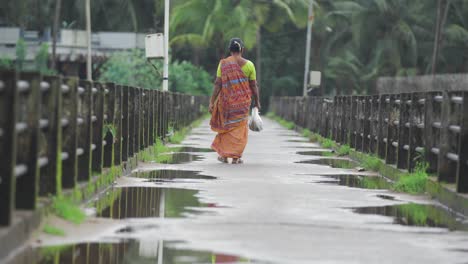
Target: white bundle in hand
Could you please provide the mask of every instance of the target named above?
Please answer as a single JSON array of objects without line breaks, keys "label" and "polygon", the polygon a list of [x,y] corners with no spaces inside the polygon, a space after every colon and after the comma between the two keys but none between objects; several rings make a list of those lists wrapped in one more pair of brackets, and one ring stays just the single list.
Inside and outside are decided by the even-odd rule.
[{"label": "white bundle in hand", "polygon": [[260,119],[259,111],[257,107],[254,107],[252,110],[252,114],[249,121],[249,126],[250,130],[254,131],[259,132],[263,130],[263,123],[261,117]]}]

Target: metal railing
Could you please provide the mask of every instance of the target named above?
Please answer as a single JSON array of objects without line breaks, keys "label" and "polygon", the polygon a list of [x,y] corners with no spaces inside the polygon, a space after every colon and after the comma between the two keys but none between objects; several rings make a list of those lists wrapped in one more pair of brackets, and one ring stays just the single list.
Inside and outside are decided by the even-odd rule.
[{"label": "metal railing", "polygon": [[413,170],[418,162],[426,162],[429,166],[428,171],[437,175],[438,181],[455,184],[457,193],[468,193],[468,92],[458,91],[442,92],[409,93],[362,96],[336,96],[332,98],[318,97],[272,97],[270,104],[273,112],[283,118],[305,128],[343,144],[348,144],[358,151],[375,155],[400,169]]},{"label": "metal railing", "polygon": [[194,96],[151,89],[145,89],[111,83],[102,83],[55,76],[42,76],[37,73],[19,73],[11,71],[0,71],[0,226],[10,225],[14,209],[35,210],[37,197],[57,194],[58,190],[74,188],[79,182],[88,182],[93,173],[101,173],[103,168],[122,164],[137,153],[153,144],[157,138],[165,139],[170,125],[177,129],[188,125],[203,114],[203,106],[208,105],[208,98],[203,96]]}]

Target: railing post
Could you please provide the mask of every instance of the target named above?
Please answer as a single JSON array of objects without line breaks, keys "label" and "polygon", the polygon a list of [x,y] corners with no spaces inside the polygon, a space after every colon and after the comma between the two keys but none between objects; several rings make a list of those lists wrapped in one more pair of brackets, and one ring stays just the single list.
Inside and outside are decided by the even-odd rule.
[{"label": "railing post", "polygon": [[462,96],[462,108],[461,115],[462,115],[461,119],[460,139],[458,145],[458,151],[459,161],[457,171],[456,188],[457,192],[464,193],[468,193],[468,92],[463,92],[461,96]]},{"label": "railing post", "polygon": [[16,77],[14,72],[0,72],[0,150],[1,148],[0,157],[0,214],[0,226],[7,226],[11,224],[12,218],[12,213],[15,207],[15,196],[16,177],[15,173],[17,140],[16,125],[19,107],[18,98],[18,91],[16,83]]},{"label": "railing post", "polygon": [[364,133],[363,129],[364,123],[364,101],[363,103],[364,97],[362,96],[357,96],[356,99],[356,127],[355,132],[356,130],[355,141],[356,139],[355,146],[356,150],[363,152],[363,143]]},{"label": "railing post", "polygon": [[115,88],[113,84],[108,83],[105,88],[104,111],[104,118],[106,126],[106,132],[104,136],[101,135],[101,141],[103,141],[104,149],[103,158],[104,162],[104,166],[109,168],[113,166],[114,143],[116,140],[116,129],[114,121],[115,119],[115,108],[116,92]]},{"label": "railing post", "polygon": [[460,123],[461,123],[462,107],[461,100],[455,99],[461,97],[460,93],[454,92],[450,92],[445,91],[443,94],[442,109],[439,150],[440,149],[438,164],[438,179],[442,182],[454,183],[456,180],[456,175],[459,159],[457,145],[459,142],[459,138],[461,130]]},{"label": "railing post", "polygon": [[373,140],[371,131],[372,115],[371,111],[372,105],[372,101],[373,97],[371,96],[364,96],[362,97],[363,109],[363,125],[362,130],[363,136],[362,141],[363,139],[363,152],[368,153],[372,153],[370,146],[371,145],[371,141]]},{"label": "railing post", "polygon": [[396,164],[397,154],[396,150],[398,146],[398,136],[399,114],[398,107],[399,95],[389,95],[388,98],[389,112],[387,116],[387,139],[386,160],[385,158],[387,164]]},{"label": "railing post", "polygon": [[114,152],[114,165],[120,165],[122,161],[122,156],[123,134],[122,129],[123,115],[122,110],[123,112],[122,97],[122,86],[113,83],[108,86],[109,91],[115,90],[114,109],[115,107],[114,113],[113,122],[115,129]]},{"label": "railing post", "polygon": [[441,104],[443,96],[440,92],[430,92],[426,94],[425,130],[425,144],[426,142],[425,151],[426,160],[429,165],[428,171],[431,173],[438,172],[439,149],[441,121]]},{"label": "railing post", "polygon": [[409,162],[410,140],[410,132],[412,125],[410,121],[412,116],[410,116],[412,111],[411,107],[412,103],[411,98],[411,94],[404,93],[400,95],[399,111],[400,115],[399,118],[398,131],[397,168],[404,169],[409,169]]},{"label": "railing post", "polygon": [[[36,209],[36,198],[38,194],[38,182],[39,178],[38,171],[39,130],[40,96],[40,75],[32,73],[21,73],[20,79],[17,83],[17,88],[20,94],[18,104],[25,110],[18,113],[18,122],[16,127],[17,137],[17,155],[16,160],[17,166],[15,170],[17,172],[16,187],[16,208],[23,209]],[[17,168],[25,168],[20,170]]]},{"label": "railing post", "polygon": [[91,124],[92,108],[91,110],[92,102],[92,97],[93,89],[95,89],[90,81],[80,80],[78,90],[79,97],[78,106],[78,116],[77,120],[78,126],[78,147],[76,151],[76,155],[78,156],[78,181],[87,181],[90,179],[91,171],[91,147],[92,130]]},{"label": "railing post", "polygon": [[54,76],[46,76],[41,84],[42,99],[41,116],[40,126],[43,134],[41,141],[40,140],[43,156],[39,159],[41,160],[40,165],[45,164],[40,170],[39,195],[44,196],[50,194],[55,195],[57,192],[57,182],[59,163],[61,163],[61,123],[60,121],[62,113],[61,92],[61,81],[60,77]]},{"label": "railing post", "polygon": [[356,145],[357,133],[357,125],[358,127],[357,121],[358,123],[357,116],[357,96],[352,96],[351,98],[351,102],[350,121],[350,146],[353,148],[358,149],[358,146]]},{"label": "railing post", "polygon": [[93,83],[94,92],[92,92],[92,119],[91,117],[92,125],[92,143],[91,147],[92,153],[92,172],[100,174],[102,172],[103,162],[103,143],[102,138],[104,122],[105,122],[104,113],[104,104],[105,106],[104,97],[104,89],[107,89],[100,83]]},{"label": "railing post", "polygon": [[128,117],[128,158],[134,157],[133,156],[135,152],[136,132],[136,122],[137,122],[135,114],[137,105],[136,104],[136,88],[127,85],[128,93]]},{"label": "railing post", "polygon": [[127,161],[129,156],[129,142],[130,138],[129,127],[130,126],[129,115],[130,111],[129,110],[129,87],[125,85],[126,86],[121,86],[122,88],[122,161]]},{"label": "railing post", "polygon": [[424,94],[418,93],[412,93],[411,95],[409,109],[409,121],[410,126],[409,131],[408,169],[408,170],[412,172],[419,157],[420,161],[424,161],[424,155],[423,157],[424,149],[424,124],[425,102]]},{"label": "railing post", "polygon": [[[386,153],[388,137],[387,138],[388,133],[388,129],[389,105],[390,100],[387,95],[380,95],[379,102],[379,106],[378,129],[378,143],[377,148],[378,156],[382,159],[386,159]],[[387,101],[388,98],[388,103]]]},{"label": "railing post", "polygon": [[63,188],[74,188],[77,181],[78,169],[77,165],[78,163],[78,158],[76,154],[76,150],[78,145],[77,134],[78,104],[77,106],[78,98],[78,94],[77,90],[78,86],[78,79],[74,78],[68,78],[63,80],[63,84],[61,88],[62,92],[62,102],[63,107],[61,123],[62,125],[62,144],[61,142],[62,150],[61,156],[62,162],[62,169],[61,176]]},{"label": "railing post", "polygon": [[372,154],[378,155],[377,151],[378,147],[379,139],[379,114],[380,97],[377,95],[375,95],[370,97],[371,102],[370,119],[370,132],[369,151]]},{"label": "railing post", "polygon": [[150,146],[154,144],[154,124],[155,126],[154,117],[154,90],[149,90],[147,91],[148,95],[149,105],[148,109],[149,119],[149,130],[148,145],[150,145]]}]

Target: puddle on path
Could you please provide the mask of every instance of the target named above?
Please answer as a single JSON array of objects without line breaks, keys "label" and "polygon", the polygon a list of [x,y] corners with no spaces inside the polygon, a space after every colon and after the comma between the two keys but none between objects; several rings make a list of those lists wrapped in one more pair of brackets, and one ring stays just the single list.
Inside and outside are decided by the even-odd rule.
[{"label": "puddle on path", "polygon": [[146,241],[124,240],[117,243],[110,243],[100,242],[48,247],[38,248],[40,259],[39,264],[71,263],[78,264],[101,263],[159,263],[168,264],[177,263],[181,264],[190,263],[255,263],[248,259],[237,256],[223,254],[206,251],[197,251],[174,248],[179,242],[174,242],[151,240]]},{"label": "puddle on path", "polygon": [[297,143],[310,143],[312,142],[308,140],[304,140],[295,139],[291,140],[286,140],[286,142]]},{"label": "puddle on path", "polygon": [[345,159],[325,158],[320,159],[308,160],[296,162],[297,163],[305,164],[324,165],[329,166],[333,168],[337,168],[350,169],[355,168],[359,165],[357,163],[351,160]]},{"label": "puddle on path", "polygon": [[209,148],[201,148],[186,146],[185,146],[183,147],[173,148],[178,150],[176,151],[179,152],[193,152],[197,153],[200,152],[204,153],[209,152],[213,152],[215,151]]},{"label": "puddle on path", "polygon": [[176,152],[178,153],[173,153],[163,154],[159,155],[158,160],[159,158],[159,163],[166,164],[181,164],[190,163],[190,162],[203,160],[203,159],[200,155],[196,155],[188,153],[182,153]]},{"label": "puddle on path", "polygon": [[93,202],[91,206],[95,208],[96,212],[96,216],[101,217],[117,219],[132,218],[161,217],[171,218],[180,217],[188,217],[188,216],[201,213],[201,211],[195,210],[190,208],[212,207],[216,205],[205,204],[201,203],[195,195],[199,192],[194,190],[169,188],[147,187],[120,187],[111,189],[102,195],[98,200]]},{"label": "puddle on path", "polygon": [[373,189],[387,189],[391,187],[391,183],[383,177],[377,176],[352,175],[351,175],[342,174],[338,175],[321,175],[321,176],[330,178],[335,180],[320,181],[317,183],[332,184],[337,184],[343,186],[358,188]]},{"label": "puddle on path", "polygon": [[353,212],[361,214],[368,214],[388,216],[394,218],[394,224],[410,226],[431,227],[447,228],[450,230],[468,230],[468,223],[460,216],[439,206],[410,203],[408,204],[392,205],[388,206],[372,207],[368,207],[352,208]]},{"label": "puddle on path", "polygon": [[332,156],[336,153],[334,151],[322,150],[314,150],[312,151],[303,151],[295,152],[299,155],[312,156]]},{"label": "puddle on path", "polygon": [[132,174],[131,177],[143,178],[147,178],[148,180],[147,182],[163,183],[167,183],[169,182],[173,183],[178,182],[182,182],[186,183],[191,181],[189,180],[211,180],[216,179],[216,177],[204,175],[201,175],[199,171],[172,170],[167,170],[138,171]]}]

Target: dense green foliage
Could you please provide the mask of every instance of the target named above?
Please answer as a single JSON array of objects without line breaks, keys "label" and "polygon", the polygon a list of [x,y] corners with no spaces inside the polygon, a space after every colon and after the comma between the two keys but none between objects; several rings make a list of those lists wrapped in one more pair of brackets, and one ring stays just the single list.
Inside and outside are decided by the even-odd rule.
[{"label": "dense green foliage", "polygon": [[[153,62],[156,69],[148,62],[147,62],[143,51],[139,50],[132,50],[115,53],[105,62],[101,70],[100,81],[114,82],[122,84],[153,89],[160,89],[162,78],[161,74],[162,70],[162,66],[161,61],[157,61]],[[207,94],[211,91],[212,81],[212,77],[203,69],[185,61],[181,62],[175,61],[169,65],[170,74],[169,83],[169,90],[177,92],[196,94],[196,95]]]},{"label": "dense green foliage", "polygon": [[[312,41],[311,70],[323,71],[322,92],[326,94],[356,94],[373,92],[377,78],[383,76],[410,76],[430,73],[434,67],[436,73],[460,73],[468,71],[468,0],[316,0]],[[308,0],[278,0],[272,1],[228,0],[171,0],[171,53],[174,61],[187,61],[208,71],[213,78],[219,58],[227,55],[226,44],[231,37],[240,37],[244,39],[247,49],[245,56],[256,64],[264,107],[270,95],[300,95],[302,87]],[[92,0],[92,30],[102,31],[162,32],[163,20],[163,0],[131,0],[127,1]],[[51,26],[56,0],[33,1],[29,0],[5,0],[4,5],[0,6],[0,17],[4,25],[45,32]],[[173,75],[172,82],[180,90],[206,94],[206,89],[211,90],[211,85],[193,87],[192,83],[205,83],[207,74],[188,63],[181,62],[172,64]],[[62,0],[61,28],[85,29],[84,3],[80,1]],[[151,87],[159,84],[160,77],[154,76],[154,69],[142,67],[147,63],[136,58],[130,65],[138,61],[138,74],[123,73],[123,79],[129,83],[136,83]],[[432,62],[435,44],[436,21],[441,23],[440,46],[435,66]],[[0,59],[0,68],[11,67],[9,59]],[[117,69],[115,74],[108,74],[102,79],[113,79],[121,73]],[[21,68],[21,63],[15,63]]]}]

